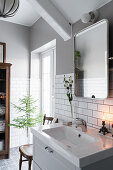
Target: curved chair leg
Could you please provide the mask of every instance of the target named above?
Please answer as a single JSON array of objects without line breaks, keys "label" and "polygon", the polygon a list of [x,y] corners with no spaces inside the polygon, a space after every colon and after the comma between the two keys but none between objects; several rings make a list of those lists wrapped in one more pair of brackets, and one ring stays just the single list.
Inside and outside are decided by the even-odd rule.
[{"label": "curved chair leg", "polygon": [[31,170],[31,166],[32,160],[29,160],[29,170]]},{"label": "curved chair leg", "polygon": [[20,156],[19,165],[19,170],[21,170],[22,164],[22,154],[20,152]]}]

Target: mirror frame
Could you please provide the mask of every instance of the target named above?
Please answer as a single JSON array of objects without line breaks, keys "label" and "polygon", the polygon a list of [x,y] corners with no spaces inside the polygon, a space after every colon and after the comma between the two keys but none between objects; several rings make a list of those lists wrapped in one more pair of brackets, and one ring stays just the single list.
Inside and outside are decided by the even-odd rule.
[{"label": "mirror frame", "polygon": [[6,43],[0,42],[0,45],[3,46],[3,63],[6,63]]}]

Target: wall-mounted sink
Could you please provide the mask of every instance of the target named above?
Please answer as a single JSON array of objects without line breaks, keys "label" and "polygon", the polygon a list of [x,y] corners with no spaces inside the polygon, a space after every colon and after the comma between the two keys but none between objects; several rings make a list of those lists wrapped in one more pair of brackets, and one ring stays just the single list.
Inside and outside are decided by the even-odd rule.
[{"label": "wall-mounted sink", "polygon": [[48,129],[43,130],[43,132],[55,139],[65,145],[69,147],[77,147],[90,144],[94,142],[95,142],[99,141],[95,138],[91,136],[77,130],[76,131],[76,127],[75,129],[67,126],[63,126],[59,127]]},{"label": "wall-mounted sink", "polygon": [[[107,158],[112,158],[110,163],[112,163],[112,165],[109,170],[113,170],[113,141],[112,137],[104,136],[98,133],[98,129],[96,129],[89,127],[87,128],[87,132],[83,132],[75,128],[75,126],[70,127],[66,126],[62,126],[64,125],[60,124],[54,124],[36,127],[32,128],[33,137],[34,141],[34,162],[37,163],[37,167],[39,165],[40,169],[45,170],[47,165],[49,170],[53,170],[55,166],[51,167],[54,161],[56,168],[56,169],[67,170],[71,169],[72,170],[76,170],[74,169],[80,170],[84,167],[87,168],[83,170],[89,170],[98,169],[94,167],[96,167],[100,170],[100,165],[103,167],[108,168]],[[43,164],[43,163],[44,158],[46,160],[47,164]],[[99,162],[98,166],[96,163]],[[52,163],[47,163],[50,161]],[[41,160],[41,156],[42,154],[42,158]],[[93,164],[93,169],[92,167]]]}]

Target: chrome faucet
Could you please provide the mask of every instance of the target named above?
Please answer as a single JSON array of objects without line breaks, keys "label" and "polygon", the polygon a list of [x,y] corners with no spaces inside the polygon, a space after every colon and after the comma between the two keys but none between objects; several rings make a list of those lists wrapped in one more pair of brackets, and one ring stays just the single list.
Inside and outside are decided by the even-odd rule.
[{"label": "chrome faucet", "polygon": [[86,132],[87,130],[87,122],[85,120],[78,118],[75,119],[75,125],[76,123],[75,127],[78,128],[76,127],[81,127],[83,132]]}]

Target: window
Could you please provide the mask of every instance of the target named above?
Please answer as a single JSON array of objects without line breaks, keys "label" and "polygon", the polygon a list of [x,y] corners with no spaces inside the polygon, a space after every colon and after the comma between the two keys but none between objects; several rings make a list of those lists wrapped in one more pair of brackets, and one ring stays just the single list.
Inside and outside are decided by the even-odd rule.
[{"label": "window", "polygon": [[43,53],[42,52],[40,56],[41,72],[41,109],[44,113],[45,114],[48,116],[52,116],[54,113],[54,107],[55,109],[54,105],[55,101],[54,97],[55,93],[55,88],[54,90],[55,86],[55,55],[56,51],[54,48],[50,50]]}]

